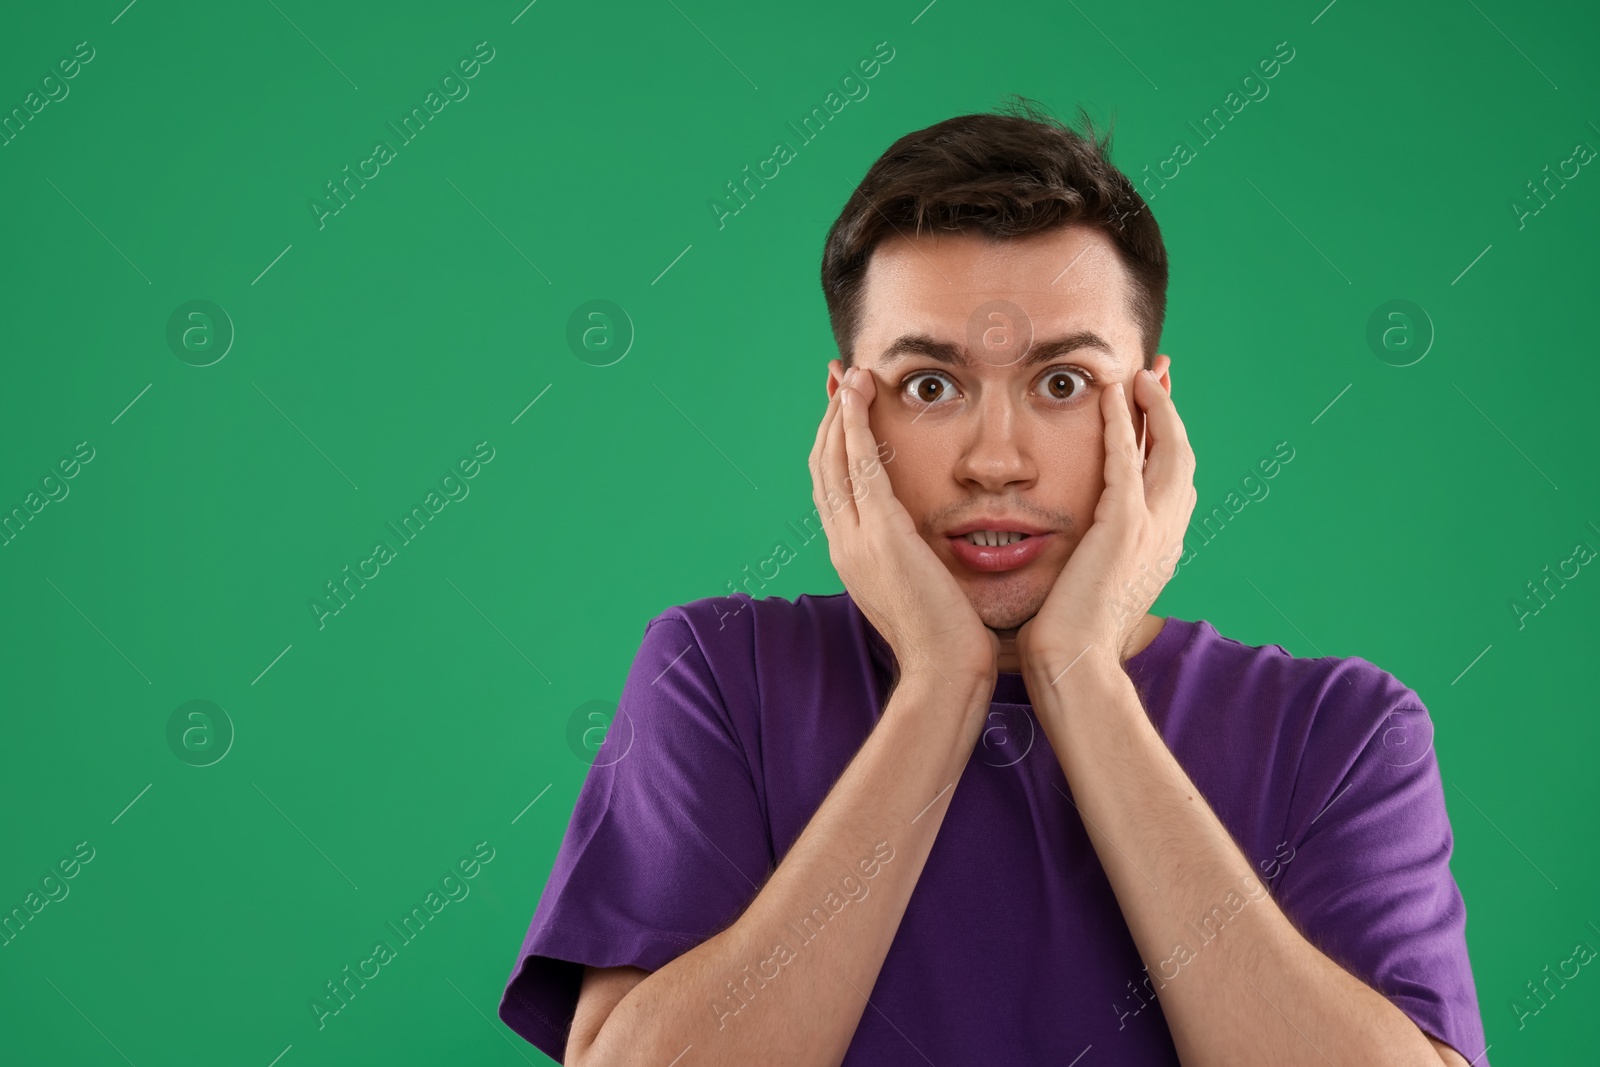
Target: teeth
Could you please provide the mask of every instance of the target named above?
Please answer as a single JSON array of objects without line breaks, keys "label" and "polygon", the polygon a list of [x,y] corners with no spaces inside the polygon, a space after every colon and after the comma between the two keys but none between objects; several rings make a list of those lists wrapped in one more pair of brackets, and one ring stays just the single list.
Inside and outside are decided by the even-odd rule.
[{"label": "teeth", "polygon": [[992,547],[998,547],[1011,544],[1023,539],[1026,535],[1019,532],[1005,531],[978,531],[964,535],[965,539],[974,545]]}]

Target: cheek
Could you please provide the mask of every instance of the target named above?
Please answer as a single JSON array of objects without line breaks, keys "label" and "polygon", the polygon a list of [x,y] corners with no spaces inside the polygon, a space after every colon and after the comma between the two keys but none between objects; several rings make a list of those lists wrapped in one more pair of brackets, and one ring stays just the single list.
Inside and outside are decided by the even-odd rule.
[{"label": "cheek", "polygon": [[917,500],[928,484],[932,467],[939,461],[926,447],[927,442],[919,442],[903,433],[878,438],[881,456],[889,455],[894,457],[881,465],[881,469],[887,476],[896,497],[911,510],[914,519],[918,513],[909,506]]},{"label": "cheek", "polygon": [[1102,422],[1096,411],[1080,409],[1080,415],[1060,420],[1041,431],[1037,444],[1040,462],[1047,465],[1048,469],[1069,474],[1077,481],[1103,473],[1106,444]]},{"label": "cheek", "polygon": [[[943,486],[947,484],[956,460],[955,454],[936,432],[924,432],[922,423],[914,425],[873,426],[874,438],[878,444],[882,472],[886,474],[895,496],[918,525]],[[933,424],[925,423],[931,431]]]},{"label": "cheek", "polygon": [[1098,417],[1092,423],[1087,418],[1073,419],[1040,439],[1037,453],[1041,494],[1086,523],[1091,518],[1104,486],[1105,441]]}]

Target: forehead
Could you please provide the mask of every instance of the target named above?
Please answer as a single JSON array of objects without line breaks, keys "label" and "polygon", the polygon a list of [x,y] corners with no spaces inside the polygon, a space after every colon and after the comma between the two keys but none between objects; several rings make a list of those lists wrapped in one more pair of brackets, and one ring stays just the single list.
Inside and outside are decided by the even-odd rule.
[{"label": "forehead", "polygon": [[1072,226],[1017,239],[992,239],[973,233],[889,237],[874,248],[863,287],[863,315],[855,351],[859,361],[875,364],[885,347],[905,333],[927,334],[960,345],[987,311],[1003,303],[1021,310],[1036,339],[1086,331],[1105,339],[1125,361],[1136,357],[1139,347],[1138,330],[1130,315],[1129,289],[1126,272],[1110,239],[1096,230]]}]

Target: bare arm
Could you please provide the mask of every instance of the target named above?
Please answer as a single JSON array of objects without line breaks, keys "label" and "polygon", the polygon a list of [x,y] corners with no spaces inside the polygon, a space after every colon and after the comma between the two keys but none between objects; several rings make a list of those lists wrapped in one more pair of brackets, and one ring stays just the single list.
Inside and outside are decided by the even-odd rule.
[{"label": "bare arm", "polygon": [[[1137,372],[1133,398],[1146,414],[1146,442],[1154,446],[1142,464],[1127,393],[1119,382],[1098,397],[1105,427],[1104,490],[1089,527],[1038,612],[1018,631],[1017,644],[1027,688],[1140,954],[1145,961],[1183,1065],[1349,1064],[1436,1067],[1456,1064],[1461,1057],[1422,1031],[1400,1008],[1315,947],[1279,908],[1234,839],[1156,730],[1123,663],[1139,622],[1176,566],[1194,500],[1194,457],[1172,400],[1149,371]],[[1126,598],[1113,590],[1120,576],[1137,574],[1139,583],[1122,582]]]},{"label": "bare arm", "polygon": [[[1140,953],[1156,981],[1155,989],[1184,1067],[1345,1064],[1432,1067],[1455,1063],[1396,1005],[1312,945],[1279,908],[1240,849],[1151,722],[1128,675],[1105,655],[1089,652],[1068,672],[1050,663],[1035,664],[1028,683],[1042,727],[1058,756],[1094,845]],[[1215,923],[1215,940],[1196,942],[1195,930],[1206,931]],[[1053,688],[1048,678],[1065,675]]]},{"label": "bare arm", "polygon": [[[877,725],[755,899],[733,924],[652,973],[621,967],[593,973],[584,985],[595,994],[575,1018],[564,1063],[584,1067],[638,1064],[668,1065],[689,1048],[698,1066],[753,1063],[818,1067],[841,1063],[981,728],[994,679],[929,673],[902,678]],[[839,886],[848,873],[859,888],[848,894]],[[605,1016],[596,1008],[620,993]]]},{"label": "bare arm", "polygon": [[890,645],[902,674],[875,728],[745,912],[729,926],[648,976],[635,967],[585,975],[594,992],[571,1030],[566,1063],[586,1067],[638,1064],[667,1067],[692,1048],[695,1065],[749,1064],[833,1067],[842,1061],[984,721],[996,678],[999,645],[896,498],[887,468],[867,414],[878,389],[871,371],[846,372],[838,359],[829,362],[828,401],[809,460],[814,498],[828,537],[830,558],[857,607]]}]

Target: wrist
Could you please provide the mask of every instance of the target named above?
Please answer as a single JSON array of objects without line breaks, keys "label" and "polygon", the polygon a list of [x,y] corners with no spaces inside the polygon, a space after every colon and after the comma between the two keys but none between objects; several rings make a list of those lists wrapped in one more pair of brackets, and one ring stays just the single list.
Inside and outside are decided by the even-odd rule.
[{"label": "wrist", "polygon": [[1021,653],[1022,671],[1030,691],[1058,690],[1087,683],[1112,681],[1125,676],[1119,651],[1108,645],[1083,641],[1056,649]]},{"label": "wrist", "polygon": [[[1092,731],[1121,720],[1120,709],[1128,707],[1143,708],[1131,679],[1114,656],[1100,656],[1090,651],[1072,664],[1070,656],[1057,661],[1042,660],[1024,668],[1024,678],[1037,718],[1058,751],[1076,750],[1083,737],[1075,741],[1067,736],[1087,728]],[[1123,698],[1129,694],[1134,696],[1131,704]]]},{"label": "wrist", "polygon": [[984,677],[983,672],[958,671],[942,668],[943,674],[928,669],[902,673],[894,683],[885,708],[884,717],[909,718],[936,732],[951,730],[964,763],[983,727],[994,694],[996,679],[994,672]]},{"label": "wrist", "polygon": [[997,669],[962,666],[946,663],[937,666],[928,665],[900,671],[891,692],[897,692],[903,689],[915,689],[918,693],[945,699],[962,699],[987,705],[994,692],[997,681]]}]

